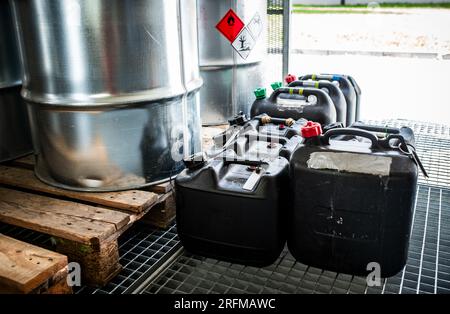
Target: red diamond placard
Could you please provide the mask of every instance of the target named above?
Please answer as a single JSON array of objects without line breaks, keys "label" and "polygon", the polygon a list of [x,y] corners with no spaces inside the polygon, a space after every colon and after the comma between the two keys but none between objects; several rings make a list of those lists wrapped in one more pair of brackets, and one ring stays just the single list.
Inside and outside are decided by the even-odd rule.
[{"label": "red diamond placard", "polygon": [[236,38],[244,26],[244,23],[232,9],[230,9],[222,19],[216,26],[217,29],[231,42],[233,42]]}]

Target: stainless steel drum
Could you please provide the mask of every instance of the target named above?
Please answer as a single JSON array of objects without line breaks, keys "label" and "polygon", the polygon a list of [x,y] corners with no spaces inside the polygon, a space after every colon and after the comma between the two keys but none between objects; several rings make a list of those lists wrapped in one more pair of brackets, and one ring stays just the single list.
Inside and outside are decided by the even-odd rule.
[{"label": "stainless steel drum", "polygon": [[0,162],[16,158],[29,153],[32,151],[31,137],[30,137],[28,117],[25,105],[20,96],[20,91],[22,71],[18,48],[10,6],[8,1],[0,1]]},{"label": "stainless steel drum", "polygon": [[108,191],[128,189],[159,183],[177,174],[183,168],[182,157],[201,150],[201,129],[198,91],[202,84],[199,74],[195,0],[64,0],[18,0],[12,2],[17,21],[24,63],[25,75],[22,96],[27,100],[37,158],[36,175],[45,182],[63,188],[86,191]]},{"label": "stainless steel drum", "polygon": [[[203,125],[213,125],[226,123],[228,119],[234,116],[237,112],[242,111],[248,114],[252,103],[254,99],[253,90],[265,84],[263,62],[267,54],[267,0],[199,0],[199,40],[201,75],[204,81],[204,86],[201,91],[201,113]],[[255,45],[246,59],[236,52],[229,40],[219,33],[216,26],[231,8],[248,27],[253,18],[258,18],[263,31],[254,39]]]}]

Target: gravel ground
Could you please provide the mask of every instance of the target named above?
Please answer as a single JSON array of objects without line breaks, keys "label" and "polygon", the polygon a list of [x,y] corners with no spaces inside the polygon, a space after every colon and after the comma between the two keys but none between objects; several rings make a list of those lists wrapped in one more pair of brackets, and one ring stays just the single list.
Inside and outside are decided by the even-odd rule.
[{"label": "gravel ground", "polygon": [[293,14],[292,27],[293,49],[369,51],[408,52],[450,54],[450,9],[375,9],[376,13],[366,14]]}]

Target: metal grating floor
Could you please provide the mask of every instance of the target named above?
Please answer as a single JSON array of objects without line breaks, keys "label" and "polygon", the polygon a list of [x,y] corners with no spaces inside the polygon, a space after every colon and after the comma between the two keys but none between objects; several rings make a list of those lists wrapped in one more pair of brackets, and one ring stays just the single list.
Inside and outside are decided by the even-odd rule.
[{"label": "metal grating floor", "polygon": [[[132,227],[119,238],[119,243],[120,263],[124,269],[110,282],[106,286],[96,289],[84,286],[74,289],[77,294],[111,294],[132,293],[162,265],[181,247],[177,237],[176,228],[174,224],[167,230],[155,229],[145,225],[136,224]],[[50,236],[25,229],[5,224],[0,223],[0,233],[7,235],[26,242],[50,249],[53,248],[52,240]]]},{"label": "metal grating floor", "polygon": [[264,268],[257,268],[223,262],[213,259],[201,257],[184,252],[173,265],[157,280],[144,289],[144,293],[249,293],[264,293],[268,294],[289,293],[366,293],[370,294],[389,293],[450,293],[450,225],[441,222],[450,220],[450,190],[419,185],[408,262],[404,270],[395,276],[382,281],[381,287],[368,287],[365,278],[336,273],[310,267],[296,262],[286,249],[275,264]]},{"label": "metal grating floor", "polygon": [[450,126],[406,120],[388,120],[380,121],[368,120],[367,123],[379,125],[387,125],[395,127],[407,126],[413,129],[416,139],[416,146],[418,154],[430,177],[426,179],[420,172],[419,183],[434,186],[450,188]]},{"label": "metal grating floor", "polygon": [[176,252],[181,246],[177,236],[175,224],[171,224],[173,225],[167,230],[156,229],[149,232],[149,226],[137,225],[131,229],[119,239],[119,245],[120,263],[123,267],[122,271],[105,286],[101,288],[95,289],[87,287],[83,287],[76,293],[83,294],[114,294],[133,293],[143,281],[153,274],[158,268]]},{"label": "metal grating floor", "polygon": [[330,272],[297,263],[288,251],[284,250],[277,262],[267,268],[258,268],[228,263],[183,252],[170,267],[144,289],[142,293],[250,293],[360,293],[373,294],[450,293],[450,188],[450,159],[450,130],[447,126],[402,120],[392,120],[388,121],[366,121],[373,124],[396,126],[409,126],[415,131],[418,153],[431,178],[420,177],[416,200],[407,265],[402,272],[388,279],[384,279],[380,287],[368,287],[365,278]]}]

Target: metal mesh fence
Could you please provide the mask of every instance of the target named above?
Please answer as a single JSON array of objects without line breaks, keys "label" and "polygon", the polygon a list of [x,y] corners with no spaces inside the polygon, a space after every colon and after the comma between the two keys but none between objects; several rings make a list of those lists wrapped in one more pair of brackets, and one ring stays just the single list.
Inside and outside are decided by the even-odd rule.
[{"label": "metal mesh fence", "polygon": [[283,16],[284,2],[286,1],[280,0],[268,0],[268,54],[282,54],[283,50]]},{"label": "metal mesh fence", "polygon": [[270,82],[275,81],[281,81],[283,74],[283,52],[284,30],[284,23],[283,16],[285,1],[283,0],[267,0],[268,10],[268,31],[267,43],[268,51],[268,58],[266,61],[266,71]]}]

